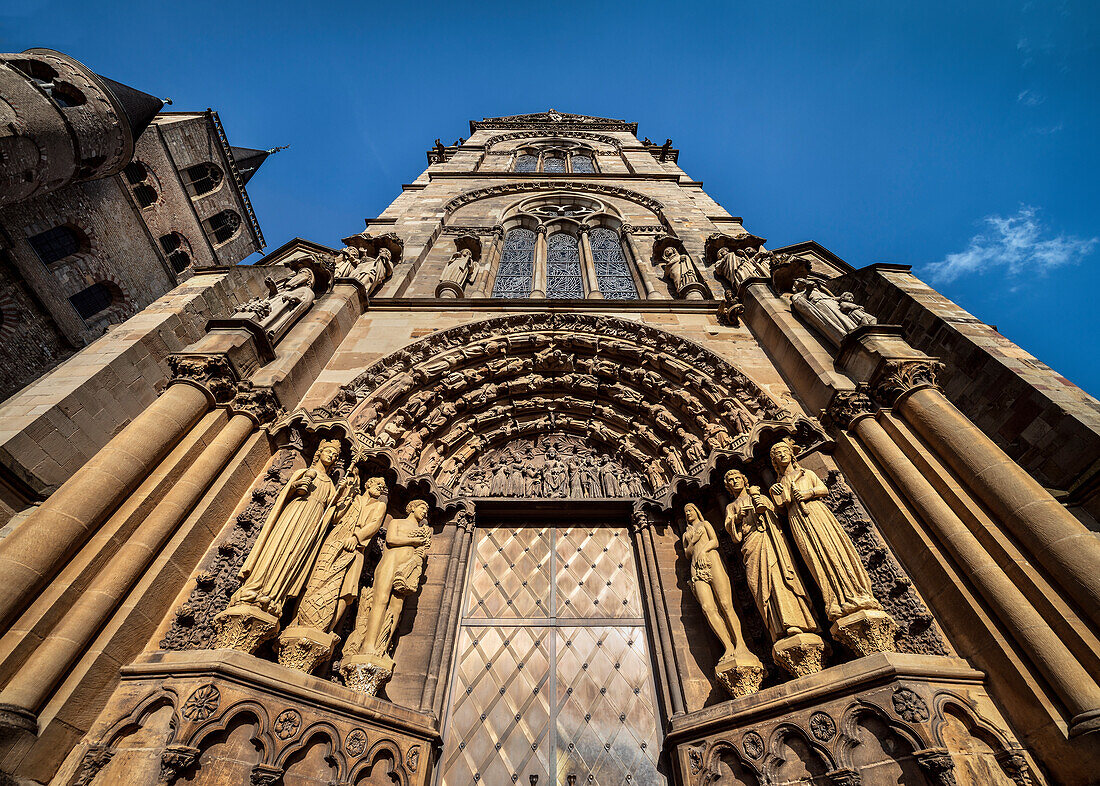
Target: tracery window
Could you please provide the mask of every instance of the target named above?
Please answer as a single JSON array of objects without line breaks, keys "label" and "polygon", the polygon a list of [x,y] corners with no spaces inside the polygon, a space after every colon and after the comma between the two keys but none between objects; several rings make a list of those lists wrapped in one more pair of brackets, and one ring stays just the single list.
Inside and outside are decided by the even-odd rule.
[{"label": "tracery window", "polygon": [[562,231],[549,237],[547,245],[547,298],[584,298],[578,239]]},{"label": "tracery window", "polygon": [[500,262],[492,294],[493,298],[524,298],[530,296],[533,282],[536,235],[533,231],[522,228],[516,228],[509,231],[504,243]]},{"label": "tracery window", "polygon": [[514,171],[519,172],[536,172],[538,164],[538,156],[531,154],[523,154],[517,157]]},{"label": "tracery window", "polygon": [[566,162],[564,157],[556,156],[546,156],[543,161],[543,171],[549,173],[564,173],[566,170]]},{"label": "tracery window", "polygon": [[593,160],[590,156],[586,155],[574,154],[571,159],[572,169],[573,173],[595,173]]},{"label": "tracery window", "polygon": [[598,286],[605,299],[637,299],[638,295],[636,286],[619,237],[615,231],[605,227],[597,227],[590,232],[590,241]]},{"label": "tracery window", "polygon": [[195,197],[208,193],[216,189],[223,179],[223,173],[220,167],[211,162],[205,162],[188,167],[182,172],[184,184],[190,196]]},{"label": "tracery window", "polygon": [[241,225],[241,216],[234,211],[226,209],[203,221],[204,228],[215,244],[220,244],[226,242],[234,237]]}]

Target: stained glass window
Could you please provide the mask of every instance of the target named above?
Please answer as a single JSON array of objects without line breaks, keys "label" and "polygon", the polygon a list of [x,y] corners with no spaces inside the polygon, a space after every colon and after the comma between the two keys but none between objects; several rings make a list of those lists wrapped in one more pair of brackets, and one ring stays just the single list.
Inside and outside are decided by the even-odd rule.
[{"label": "stained glass window", "polygon": [[572,171],[575,173],[594,173],[595,170],[592,158],[587,155],[575,155],[572,156]]},{"label": "stained glass window", "polygon": [[565,173],[565,159],[558,156],[547,156],[543,162],[543,171],[549,173]]},{"label": "stained glass window", "polygon": [[529,154],[523,154],[517,157],[514,171],[519,172],[535,172],[537,169],[538,156]]},{"label": "stained glass window", "polygon": [[534,231],[522,228],[509,230],[505,240],[493,290],[492,298],[523,298],[530,297],[533,277],[536,236]]},{"label": "stained glass window", "polygon": [[582,274],[578,242],[577,238],[562,232],[550,236],[548,240],[547,271],[547,298],[583,298]]},{"label": "stained glass window", "polygon": [[638,299],[638,294],[618,233],[604,226],[591,230],[590,239],[598,286],[605,299]]}]

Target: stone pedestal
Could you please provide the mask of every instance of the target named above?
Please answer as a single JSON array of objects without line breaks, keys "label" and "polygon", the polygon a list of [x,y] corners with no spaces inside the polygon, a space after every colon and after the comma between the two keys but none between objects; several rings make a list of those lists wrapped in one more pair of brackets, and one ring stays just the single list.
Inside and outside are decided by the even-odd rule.
[{"label": "stone pedestal", "polygon": [[722,658],[718,663],[715,670],[717,678],[730,695],[736,698],[757,692],[764,677],[764,668],[759,661],[744,661],[739,664],[735,657],[730,656]]},{"label": "stone pedestal", "polygon": [[802,633],[786,637],[778,641],[773,645],[772,654],[774,662],[794,677],[801,677],[821,671],[824,651],[824,641],[814,633]]},{"label": "stone pedestal", "polygon": [[282,630],[276,646],[279,665],[308,673],[313,672],[327,661],[332,655],[340,637],[317,629],[299,626],[292,626]]},{"label": "stone pedestal", "polygon": [[244,605],[235,605],[220,613],[214,619],[215,635],[212,647],[216,649],[231,649],[238,650],[251,654],[255,653],[263,643],[275,635],[279,621],[273,616],[262,611],[256,607]]},{"label": "stone pedestal", "polygon": [[896,648],[897,625],[889,615],[879,610],[862,610],[836,620],[830,630],[834,638],[859,657],[863,657],[877,652],[894,652]]},{"label": "stone pedestal", "polygon": [[340,667],[340,672],[346,685],[357,692],[372,696],[376,695],[380,687],[392,677],[394,666],[394,661],[388,657],[371,654],[360,654],[345,658]]},{"label": "stone pedestal", "polygon": [[[895,653],[877,653],[719,704],[672,717],[665,744],[678,784],[720,783],[741,786],[762,783],[803,782],[806,771],[823,773],[820,783],[841,784],[877,783],[887,773],[893,782],[909,782],[914,775],[931,784],[1010,783],[1039,785],[1047,783],[1012,733],[983,687],[984,676],[959,658]],[[896,780],[898,772],[909,772],[904,781]]]}]

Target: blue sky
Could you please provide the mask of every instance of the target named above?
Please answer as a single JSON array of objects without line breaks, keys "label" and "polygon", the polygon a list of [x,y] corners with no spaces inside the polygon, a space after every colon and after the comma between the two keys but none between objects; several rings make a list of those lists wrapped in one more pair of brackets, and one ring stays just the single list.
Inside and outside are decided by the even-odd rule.
[{"label": "blue sky", "polygon": [[909,264],[941,291],[1092,393],[1100,393],[1097,302],[1100,297],[1100,4],[1085,2],[582,3],[566,2],[403,3],[57,2],[21,0],[0,11],[0,43],[6,52],[42,45],[70,53],[107,76],[175,101],[174,109],[218,109],[233,144],[260,147],[291,145],[267,163],[248,186],[270,249],[297,235],[332,245],[378,213],[425,167],[425,152],[437,136],[447,143],[468,134],[468,119],[554,109],[637,120],[640,134],[681,148],[680,164],[716,199],[774,247],[812,237],[857,267],[879,261]]}]

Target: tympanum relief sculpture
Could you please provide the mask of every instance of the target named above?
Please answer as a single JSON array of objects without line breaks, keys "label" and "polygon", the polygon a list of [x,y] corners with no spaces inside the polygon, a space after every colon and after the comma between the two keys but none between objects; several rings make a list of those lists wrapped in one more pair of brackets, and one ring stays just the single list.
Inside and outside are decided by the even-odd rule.
[{"label": "tympanum relief sculpture", "polygon": [[682,539],[685,552],[690,562],[690,575],[692,590],[702,608],[710,626],[724,648],[723,654],[716,665],[715,675],[731,695],[735,697],[757,692],[764,675],[764,668],[758,657],[747,648],[735,604],[735,597],[728,573],[719,553],[717,534],[696,505],[688,504],[684,509],[685,527]]}]

